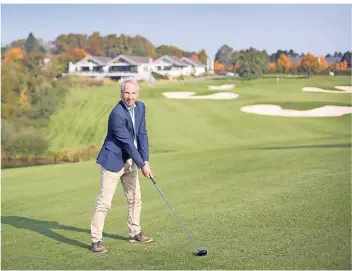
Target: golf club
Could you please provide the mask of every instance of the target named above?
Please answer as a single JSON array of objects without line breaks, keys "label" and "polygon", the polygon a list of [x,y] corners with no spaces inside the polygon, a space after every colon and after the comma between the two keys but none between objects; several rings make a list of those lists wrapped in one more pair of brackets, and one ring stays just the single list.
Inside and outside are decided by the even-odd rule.
[{"label": "golf club", "polygon": [[176,214],[171,206],[163,194],[161,190],[157,184],[154,178],[151,176],[150,178],[160,193],[164,200],[167,204],[175,216],[176,216],[182,227],[184,229],[192,243],[194,244],[198,251],[199,252],[194,253],[194,255],[199,256],[203,256],[208,254],[207,250],[203,249],[198,249],[198,247],[184,225],[181,220]]}]

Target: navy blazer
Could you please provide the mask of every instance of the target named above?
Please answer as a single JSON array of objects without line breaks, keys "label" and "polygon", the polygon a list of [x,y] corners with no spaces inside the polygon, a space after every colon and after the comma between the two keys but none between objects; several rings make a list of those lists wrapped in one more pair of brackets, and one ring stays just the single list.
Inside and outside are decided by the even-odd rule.
[{"label": "navy blazer", "polygon": [[108,170],[114,172],[119,172],[123,167],[126,162],[130,157],[135,162],[138,168],[142,168],[149,159],[149,148],[145,117],[145,104],[139,101],[136,101],[135,114],[135,119],[136,139],[138,148],[137,150],[134,144],[134,131],[131,117],[127,109],[121,100],[113,109],[109,115],[108,124],[108,131],[103,145],[97,157],[97,161],[96,162]]}]

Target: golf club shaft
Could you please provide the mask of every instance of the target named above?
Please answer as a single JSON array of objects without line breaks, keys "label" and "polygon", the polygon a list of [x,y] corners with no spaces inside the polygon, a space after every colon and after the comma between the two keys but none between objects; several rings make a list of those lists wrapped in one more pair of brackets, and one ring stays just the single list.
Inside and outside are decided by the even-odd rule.
[{"label": "golf club shaft", "polygon": [[157,184],[154,178],[152,177],[150,177],[150,178],[156,187],[163,198],[164,200],[167,204],[175,216],[176,216],[182,227],[184,229],[192,243],[194,244],[197,249],[198,250],[199,250],[198,247],[188,231],[187,230],[186,228],[179,217],[177,215],[167,200],[163,194],[161,190]]}]

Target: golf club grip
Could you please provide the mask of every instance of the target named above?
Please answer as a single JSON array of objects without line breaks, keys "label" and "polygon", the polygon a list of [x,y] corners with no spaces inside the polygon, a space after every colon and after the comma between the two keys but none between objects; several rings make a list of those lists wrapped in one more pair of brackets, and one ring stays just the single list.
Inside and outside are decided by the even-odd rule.
[{"label": "golf club grip", "polygon": [[156,185],[156,182],[152,176],[150,178],[155,185]]}]

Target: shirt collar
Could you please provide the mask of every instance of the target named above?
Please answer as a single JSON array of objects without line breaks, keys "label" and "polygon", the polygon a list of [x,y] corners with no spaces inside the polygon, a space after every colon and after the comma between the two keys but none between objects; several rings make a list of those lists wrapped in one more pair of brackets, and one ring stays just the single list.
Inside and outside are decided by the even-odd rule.
[{"label": "shirt collar", "polygon": [[128,111],[133,111],[137,106],[136,102],[133,108],[130,108],[121,98],[121,100]]}]

